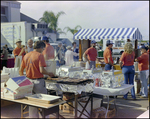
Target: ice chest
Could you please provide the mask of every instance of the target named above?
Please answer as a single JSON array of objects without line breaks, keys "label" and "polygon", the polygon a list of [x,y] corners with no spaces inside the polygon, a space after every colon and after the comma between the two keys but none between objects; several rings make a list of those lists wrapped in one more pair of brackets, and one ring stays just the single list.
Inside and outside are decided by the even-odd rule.
[{"label": "ice chest", "polygon": [[6,96],[10,98],[15,99],[21,98],[29,95],[32,95],[33,83],[29,81],[29,79],[27,77],[23,76],[18,76],[20,77],[9,78],[7,82],[6,83],[7,88],[6,89],[4,92],[4,97],[6,97]]}]

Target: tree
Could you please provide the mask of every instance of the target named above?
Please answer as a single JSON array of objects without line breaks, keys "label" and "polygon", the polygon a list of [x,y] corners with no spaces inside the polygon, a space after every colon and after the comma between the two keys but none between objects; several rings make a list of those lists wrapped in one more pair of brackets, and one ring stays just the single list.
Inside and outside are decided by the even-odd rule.
[{"label": "tree", "polygon": [[65,32],[69,32],[68,31],[72,33],[73,35],[78,32],[79,27],[81,29],[83,28],[79,25],[78,25],[73,29],[69,28],[71,27],[66,27],[62,30],[66,30],[64,29],[68,30]]},{"label": "tree", "polygon": [[51,11],[45,11],[43,14],[43,18],[42,16],[39,20],[40,22],[43,21],[48,24],[49,29],[54,31],[56,34],[56,32],[60,33],[64,33],[65,34],[59,27],[58,29],[58,18],[62,15],[66,13],[62,11],[61,11],[56,14],[56,15]]}]

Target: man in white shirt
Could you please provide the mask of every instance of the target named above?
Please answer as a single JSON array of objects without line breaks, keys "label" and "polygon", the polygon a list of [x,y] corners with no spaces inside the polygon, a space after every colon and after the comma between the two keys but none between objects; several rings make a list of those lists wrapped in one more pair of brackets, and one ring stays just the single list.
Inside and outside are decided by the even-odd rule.
[{"label": "man in white shirt", "polygon": [[29,39],[27,43],[29,45],[27,46],[26,47],[26,51],[25,49],[26,53],[28,53],[34,50],[33,47],[33,40],[31,39]]},{"label": "man in white shirt", "polygon": [[73,56],[78,56],[80,54],[72,51],[71,50],[71,46],[67,46],[67,50],[65,54],[65,65],[72,65],[74,61]]}]

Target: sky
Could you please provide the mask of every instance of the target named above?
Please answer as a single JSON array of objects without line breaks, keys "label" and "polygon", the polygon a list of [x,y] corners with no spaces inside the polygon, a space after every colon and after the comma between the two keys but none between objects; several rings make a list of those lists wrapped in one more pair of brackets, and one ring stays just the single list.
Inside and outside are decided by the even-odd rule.
[{"label": "sky", "polygon": [[[137,27],[143,36],[143,40],[149,40],[149,1],[17,1],[21,3],[21,7],[20,12],[36,20],[38,20],[42,17],[44,12],[47,11],[51,11],[55,13],[56,14],[61,11],[65,12],[65,14],[60,16],[58,20],[58,28],[61,28],[62,30],[67,26],[73,29],[78,25],[80,25],[83,29],[102,28],[124,28]],[[59,38],[66,38],[73,39],[73,35],[69,32],[68,31],[66,35],[63,34],[59,36],[61,37]]]}]

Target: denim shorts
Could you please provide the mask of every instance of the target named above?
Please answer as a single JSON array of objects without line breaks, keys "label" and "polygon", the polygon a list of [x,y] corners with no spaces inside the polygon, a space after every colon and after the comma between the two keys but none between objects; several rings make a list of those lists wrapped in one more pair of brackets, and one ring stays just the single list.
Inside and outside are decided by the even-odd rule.
[{"label": "denim shorts", "polygon": [[105,71],[110,70],[111,70],[112,66],[113,65],[107,64],[105,64]]}]

